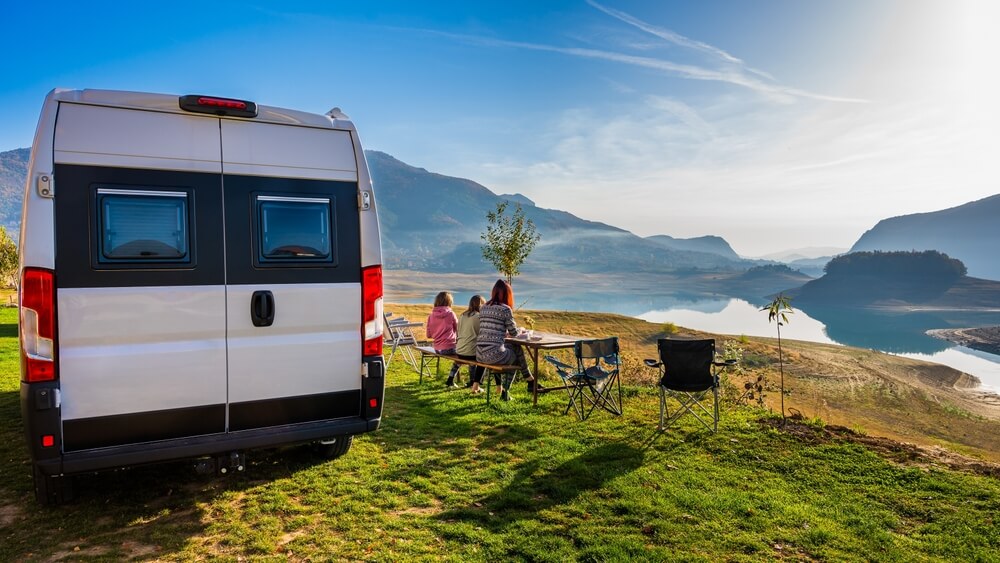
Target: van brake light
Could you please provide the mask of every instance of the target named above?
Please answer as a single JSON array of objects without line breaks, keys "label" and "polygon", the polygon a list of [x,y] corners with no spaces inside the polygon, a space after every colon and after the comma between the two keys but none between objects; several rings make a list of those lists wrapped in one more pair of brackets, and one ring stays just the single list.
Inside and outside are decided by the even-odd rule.
[{"label": "van brake light", "polygon": [[366,267],[362,271],[362,321],[363,355],[368,356],[381,355],[383,342],[382,337],[384,329],[383,304],[383,288],[382,265]]},{"label": "van brake light", "polygon": [[256,103],[250,101],[198,95],[186,95],[179,98],[179,107],[186,111],[216,115],[243,117],[255,117],[259,114]]},{"label": "van brake light", "polygon": [[22,275],[20,309],[20,337],[22,358],[23,380],[28,382],[50,381],[56,379],[56,373],[54,360],[56,323],[55,306],[55,288],[54,273],[49,270],[34,268],[25,268]]}]

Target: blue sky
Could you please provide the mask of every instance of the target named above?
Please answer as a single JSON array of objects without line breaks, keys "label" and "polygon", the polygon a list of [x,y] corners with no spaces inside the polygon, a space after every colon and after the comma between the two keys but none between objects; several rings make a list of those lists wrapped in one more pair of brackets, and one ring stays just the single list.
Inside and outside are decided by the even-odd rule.
[{"label": "blue sky", "polygon": [[724,235],[740,254],[753,255],[805,246],[848,246],[881,218],[950,207],[1000,192],[995,155],[1000,144],[1000,66],[992,59],[999,50],[1000,9],[990,1],[871,0],[642,2],[581,0],[553,2],[218,2],[200,4],[99,2],[7,3],[0,24],[0,150],[29,146],[42,97],[54,86],[223,95],[321,113],[338,105],[356,121],[367,148],[382,150],[418,167],[475,180],[500,193],[521,192],[541,204],[623,227],[642,235]]}]

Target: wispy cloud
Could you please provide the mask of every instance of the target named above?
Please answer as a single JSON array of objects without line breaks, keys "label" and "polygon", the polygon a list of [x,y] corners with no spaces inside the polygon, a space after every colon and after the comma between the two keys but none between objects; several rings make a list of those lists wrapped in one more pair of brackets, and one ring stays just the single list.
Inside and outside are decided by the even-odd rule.
[{"label": "wispy cloud", "polygon": [[728,62],[743,65],[743,61],[731,55],[723,50],[702,42],[688,38],[670,30],[652,25],[626,13],[602,5],[592,0],[586,0],[589,5],[602,12],[634,27],[674,44],[714,55]]},{"label": "wispy cloud", "polygon": [[485,46],[502,47],[551,52],[583,58],[611,61],[639,67],[647,68],[688,79],[724,82],[744,87],[768,96],[777,101],[789,103],[796,98],[807,98],[825,101],[856,103],[866,103],[867,100],[819,94],[775,84],[770,84],[759,79],[749,76],[738,67],[718,69],[713,69],[651,57],[633,55],[612,51],[597,49],[559,46],[537,43],[513,41],[489,37],[475,36],[430,30],[422,30],[430,33]]},{"label": "wispy cloud", "polygon": [[718,58],[727,63],[737,65],[749,72],[770,80],[774,80],[773,76],[766,72],[746,66],[744,61],[719,48],[703,42],[688,38],[671,30],[651,24],[629,14],[600,4],[592,0],[586,0],[590,6],[616,19],[670,43],[683,47],[708,54]]}]

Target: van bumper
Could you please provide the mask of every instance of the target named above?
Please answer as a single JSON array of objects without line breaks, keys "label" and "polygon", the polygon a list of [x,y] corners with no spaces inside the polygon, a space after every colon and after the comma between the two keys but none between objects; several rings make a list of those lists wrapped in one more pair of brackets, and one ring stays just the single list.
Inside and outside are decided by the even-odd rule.
[{"label": "van bumper", "polygon": [[139,465],[179,460],[229,452],[289,445],[327,439],[337,436],[362,434],[377,429],[381,419],[347,418],[257,429],[147,443],[111,447],[75,452],[67,452],[54,459],[36,459],[35,464],[44,475],[55,475],[81,473]]}]

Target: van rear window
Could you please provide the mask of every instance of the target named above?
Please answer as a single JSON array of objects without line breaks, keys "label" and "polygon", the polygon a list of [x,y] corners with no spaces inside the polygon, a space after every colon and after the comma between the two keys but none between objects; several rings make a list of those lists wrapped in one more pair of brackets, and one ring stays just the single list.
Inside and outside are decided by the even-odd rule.
[{"label": "van rear window", "polygon": [[292,264],[299,266],[311,264],[328,265],[335,263],[333,231],[333,201],[328,198],[255,195],[255,203],[257,220],[258,246],[257,260],[260,266]]},{"label": "van rear window", "polygon": [[188,193],[181,191],[157,191],[97,188],[97,207],[99,218],[98,262],[105,263],[190,263],[189,240],[189,208]]}]

